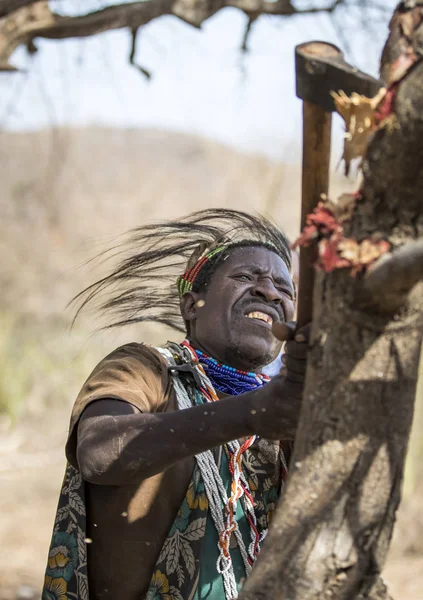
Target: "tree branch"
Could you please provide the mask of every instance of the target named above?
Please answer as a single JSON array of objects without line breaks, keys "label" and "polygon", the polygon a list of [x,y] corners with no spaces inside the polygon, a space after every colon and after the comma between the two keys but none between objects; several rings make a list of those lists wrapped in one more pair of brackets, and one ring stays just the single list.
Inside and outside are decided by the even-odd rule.
[{"label": "tree branch", "polygon": [[251,33],[253,24],[256,20],[258,15],[254,15],[256,16],[250,16],[246,27],[245,30],[241,47],[241,49],[243,53],[247,53],[249,50],[248,45],[249,37]]},{"label": "tree branch", "polygon": [[76,37],[86,37],[112,30],[127,28],[133,31],[145,24],[163,15],[172,14],[190,25],[200,28],[203,22],[225,7],[235,7],[242,11],[252,20],[263,14],[283,16],[291,16],[295,14],[308,14],[322,12],[331,13],[346,0],[334,0],[329,7],[316,7],[304,10],[297,10],[292,4],[290,0],[146,0],[123,4],[116,4],[103,9],[78,16],[62,16],[55,13],[49,8],[47,0],[0,0],[0,70],[11,70],[9,60],[13,52],[21,45],[28,45],[34,38],[61,39]]},{"label": "tree branch", "polygon": [[37,2],[41,0],[0,0],[0,17],[3,17],[20,8]]},{"label": "tree branch", "polygon": [[345,0],[334,0],[334,2],[330,5],[324,8],[319,7],[315,7],[307,9],[301,10],[295,10],[296,13],[304,15],[309,14],[307,15],[321,13],[323,12],[331,14],[335,11],[337,7],[343,4]]},{"label": "tree branch", "polygon": [[137,43],[139,40],[139,28],[131,29],[131,46],[129,58],[129,63],[140,71],[147,79],[151,79],[151,73],[143,67],[135,62],[135,57],[136,53]]},{"label": "tree branch", "polygon": [[120,4],[109,7],[77,17],[61,16],[51,11],[46,0],[41,0],[17,10],[0,20],[0,70],[11,68],[8,62],[12,53],[22,44],[26,44],[31,40],[38,37],[50,39],[62,39],[76,37],[86,37],[107,31],[124,28],[135,29],[162,15],[171,14],[172,10],[173,0],[149,0],[127,4]]},{"label": "tree branch", "polygon": [[423,279],[423,239],[410,242],[390,255],[385,255],[370,269],[368,274],[362,283],[362,287],[359,292],[358,303],[361,309],[373,309],[385,313],[393,313],[397,311],[406,303],[409,293],[416,284]]}]

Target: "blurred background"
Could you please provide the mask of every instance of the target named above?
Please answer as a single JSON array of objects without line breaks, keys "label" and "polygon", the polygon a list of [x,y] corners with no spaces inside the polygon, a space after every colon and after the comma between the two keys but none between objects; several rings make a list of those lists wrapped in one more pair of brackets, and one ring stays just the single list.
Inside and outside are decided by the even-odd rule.
[{"label": "blurred background", "polygon": [[[298,43],[318,38],[342,46],[349,61],[375,75],[395,0],[294,1],[291,6],[299,13],[286,16],[263,14],[253,21],[236,8],[225,8],[205,21],[200,31],[169,15],[154,19],[141,29],[134,59],[151,78],[129,63],[131,37],[125,29],[82,38],[35,41],[37,51],[19,47],[9,61],[18,70],[0,73],[0,261],[0,600],[39,598],[56,505],[64,469],[64,448],[71,406],[84,380],[100,358],[124,341],[144,341],[154,344],[176,338],[174,333],[146,325],[110,333],[96,332],[96,322],[86,316],[70,330],[73,312],[66,304],[85,286],[101,276],[103,265],[86,261],[116,243],[117,237],[129,228],[152,220],[175,217],[202,208],[221,206],[260,211],[276,219],[293,240],[299,232],[301,162],[301,103],[295,98],[293,50]],[[423,389],[420,385],[401,508],[385,575],[395,600],[423,600],[423,488],[421,484],[423,449]],[[355,177],[344,178],[341,164],[343,129],[341,120],[334,118],[331,196],[356,189]],[[117,4],[100,0],[57,0],[47,5],[58,14],[73,17]],[[0,56],[2,18],[0,12]]]}]

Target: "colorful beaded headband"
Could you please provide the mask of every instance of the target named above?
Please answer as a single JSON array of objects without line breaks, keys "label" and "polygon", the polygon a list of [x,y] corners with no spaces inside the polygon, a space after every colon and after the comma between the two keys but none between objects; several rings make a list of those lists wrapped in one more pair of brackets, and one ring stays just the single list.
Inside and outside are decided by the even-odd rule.
[{"label": "colorful beaded headband", "polygon": [[178,291],[181,298],[185,293],[192,291],[193,285],[200,272],[206,263],[212,258],[219,253],[225,250],[229,246],[226,244],[213,249],[201,257],[194,265],[194,266],[186,270],[184,274],[178,277],[176,282]]}]

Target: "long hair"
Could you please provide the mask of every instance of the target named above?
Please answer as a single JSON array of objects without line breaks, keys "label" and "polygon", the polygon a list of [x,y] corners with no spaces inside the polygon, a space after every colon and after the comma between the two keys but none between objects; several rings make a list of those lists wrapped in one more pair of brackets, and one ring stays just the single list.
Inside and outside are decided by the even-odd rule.
[{"label": "long hair", "polygon": [[[178,331],[185,332],[185,325],[180,313],[177,279],[205,253],[218,246],[225,245],[228,251],[233,247],[256,245],[267,247],[279,255],[291,270],[291,254],[287,238],[275,224],[261,215],[253,215],[240,211],[224,209],[210,209],[195,212],[181,219],[153,223],[136,228],[127,233],[120,244],[100,255],[102,259],[118,259],[117,265],[105,276],[86,288],[71,301],[77,305],[74,322],[82,311],[90,306],[108,320],[104,329],[148,321],[162,323]],[[193,291],[201,291],[208,282],[226,253],[220,253],[209,261],[194,284]]]}]

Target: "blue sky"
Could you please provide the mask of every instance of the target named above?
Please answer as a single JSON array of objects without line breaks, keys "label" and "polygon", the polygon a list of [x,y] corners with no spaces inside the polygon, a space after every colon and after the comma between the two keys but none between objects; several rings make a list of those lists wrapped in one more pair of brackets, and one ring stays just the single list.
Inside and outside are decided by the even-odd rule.
[{"label": "blue sky", "polygon": [[[225,9],[206,22],[202,31],[198,31],[172,17],[162,17],[142,29],[137,61],[152,72],[153,78],[149,83],[139,71],[128,65],[129,35],[124,31],[115,31],[82,40],[38,41],[39,51],[32,60],[20,49],[13,55],[13,63],[25,70],[17,74],[0,74],[0,127],[10,129],[31,129],[55,125],[77,125],[98,124],[129,127],[159,127],[208,136],[243,150],[264,153],[275,158],[295,161],[299,158],[301,130],[301,104],[295,97],[293,52],[296,44],[313,39],[329,40],[343,47],[346,39],[352,50],[348,58],[375,75],[382,44],[387,34],[387,19],[376,13],[371,34],[358,23],[355,12],[339,13],[336,21],[338,29],[327,15],[293,17],[289,18],[263,17],[256,23],[250,41],[250,53],[241,55],[240,46],[246,22],[246,15],[234,9]],[[63,0],[54,7],[73,12],[83,5],[85,10],[106,5],[95,0]],[[335,135],[338,145],[342,136],[342,124],[338,119],[335,124]],[[396,4],[396,0],[384,0],[387,6]],[[342,31],[342,40],[336,32]]]}]

